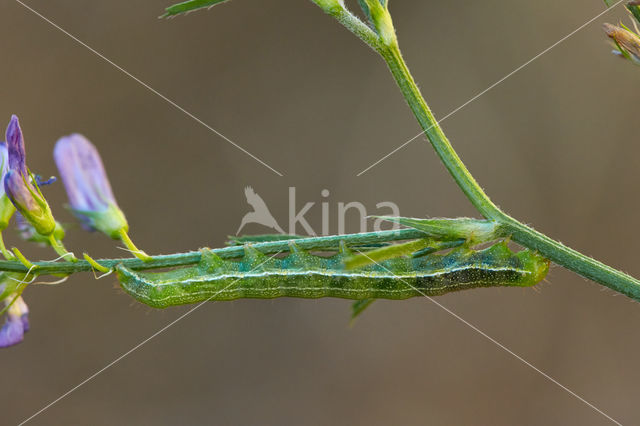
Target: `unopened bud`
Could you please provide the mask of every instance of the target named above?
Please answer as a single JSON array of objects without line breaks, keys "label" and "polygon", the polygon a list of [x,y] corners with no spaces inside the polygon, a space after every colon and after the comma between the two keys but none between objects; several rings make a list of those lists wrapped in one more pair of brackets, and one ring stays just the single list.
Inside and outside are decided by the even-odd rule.
[{"label": "unopened bud", "polygon": [[624,28],[606,23],[602,25],[607,36],[613,40],[618,48],[620,54],[629,59],[636,64],[640,64],[640,37],[636,34]]}]

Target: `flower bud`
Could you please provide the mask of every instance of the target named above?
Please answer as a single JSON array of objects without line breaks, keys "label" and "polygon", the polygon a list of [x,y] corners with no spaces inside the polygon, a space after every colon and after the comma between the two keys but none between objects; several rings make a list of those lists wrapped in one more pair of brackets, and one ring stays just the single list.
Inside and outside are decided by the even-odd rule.
[{"label": "flower bud", "polygon": [[606,23],[602,25],[607,36],[613,40],[618,50],[613,52],[619,54],[637,64],[640,64],[640,36],[627,29]]},{"label": "flower bud", "polygon": [[48,204],[36,183],[32,181],[31,176],[26,166],[26,159],[22,132],[19,125],[18,118],[14,115],[11,119],[6,134],[8,149],[8,157],[9,169],[4,178],[4,188],[7,195],[18,211],[31,223],[38,233],[46,236],[51,234],[55,229],[56,224]]},{"label": "flower bud", "polygon": [[338,11],[344,10],[344,4],[343,0],[313,0],[321,9],[328,13],[334,13]]},{"label": "flower bud", "polygon": [[[43,244],[50,244],[49,237],[39,234],[31,224],[18,212],[15,217],[16,229],[23,240]],[[53,234],[54,238],[58,241],[62,241],[66,235],[64,227],[57,221]]]},{"label": "flower bud", "polygon": [[392,46],[398,44],[394,27],[388,7],[388,2],[385,0],[360,0],[359,2],[365,14],[374,27],[382,42],[387,46]]},{"label": "flower bud", "polygon": [[56,144],[54,151],[54,158],[69,199],[71,208],[76,217],[82,222],[84,227],[90,230],[98,230],[115,239],[120,238],[122,232],[128,232],[128,224],[123,212],[119,208],[111,189],[101,158],[95,146],[80,134],[72,134],[72,135],[60,138]]},{"label": "flower bud", "polygon": [[0,231],[6,229],[12,216],[16,209],[6,194],[4,188],[4,178],[9,168],[8,159],[8,150],[6,142],[0,142]]}]

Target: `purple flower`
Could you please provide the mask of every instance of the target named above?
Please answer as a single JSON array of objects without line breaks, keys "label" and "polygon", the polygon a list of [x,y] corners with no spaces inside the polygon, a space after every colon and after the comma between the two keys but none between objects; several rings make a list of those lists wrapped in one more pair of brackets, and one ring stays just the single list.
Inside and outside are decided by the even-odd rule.
[{"label": "purple flower", "polygon": [[4,177],[4,188],[7,195],[18,211],[33,225],[37,232],[45,236],[49,235],[55,230],[56,224],[48,204],[44,198],[37,185],[32,183],[32,177],[27,168],[23,137],[17,116],[13,115],[7,128],[6,137],[7,141],[9,170]]},{"label": "purple flower", "polygon": [[70,202],[71,209],[87,229],[101,231],[113,238],[120,238],[122,233],[128,231],[128,226],[125,216],[118,206],[112,191],[100,156],[94,145],[79,133],[60,138],[57,142],[54,151],[54,158]]},{"label": "purple flower", "polygon": [[21,174],[27,176],[28,174],[26,166],[26,159],[23,135],[20,127],[18,118],[16,115],[12,115],[11,119],[6,131],[6,138],[9,154],[9,169],[16,170]]},{"label": "purple flower", "polygon": [[[9,162],[8,154],[8,150],[7,143],[3,141],[4,142],[0,142],[0,176],[3,180],[9,168],[8,160]],[[2,184],[0,189],[0,195],[4,195],[5,192]]]},{"label": "purple flower", "polygon": [[4,178],[9,169],[8,158],[8,150],[6,142],[0,142],[0,231],[6,229],[12,216],[15,211],[15,207],[9,199],[5,192],[4,185]]},{"label": "purple flower", "polygon": [[28,316],[28,313],[26,313],[21,315],[20,320],[22,324],[23,328],[23,330],[25,333],[29,331],[30,329],[30,324]]},{"label": "purple flower", "polygon": [[[20,343],[23,339],[25,332],[29,331],[28,308],[22,297],[18,297],[8,309],[6,321],[0,329],[0,348],[8,347]],[[14,296],[6,298],[5,303],[9,303],[13,300]]]},{"label": "purple flower", "polygon": [[4,324],[0,330],[0,348],[5,348],[19,343],[23,340],[24,336],[24,329],[23,324],[20,318],[15,318],[8,316]]}]

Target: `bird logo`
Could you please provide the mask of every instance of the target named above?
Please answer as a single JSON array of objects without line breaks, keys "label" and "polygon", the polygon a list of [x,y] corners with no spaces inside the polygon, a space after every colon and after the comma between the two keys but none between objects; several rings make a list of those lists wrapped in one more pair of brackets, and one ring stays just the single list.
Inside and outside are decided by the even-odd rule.
[{"label": "bird logo", "polygon": [[257,223],[276,230],[283,235],[285,231],[280,227],[268,208],[263,199],[254,191],[252,187],[247,186],[244,191],[247,202],[254,210],[245,214],[236,233],[237,236],[244,226],[250,223]]}]

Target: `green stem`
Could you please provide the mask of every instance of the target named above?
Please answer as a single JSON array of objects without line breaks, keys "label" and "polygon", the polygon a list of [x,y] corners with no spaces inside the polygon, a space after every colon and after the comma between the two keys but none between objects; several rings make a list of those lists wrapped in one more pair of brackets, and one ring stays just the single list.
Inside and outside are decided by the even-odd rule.
[{"label": "green stem", "polygon": [[537,251],[555,263],[568,269],[636,300],[640,300],[640,281],[622,272],[566,246],[503,213],[503,218],[497,219],[504,228],[504,232],[510,235],[512,239],[523,246]]},{"label": "green stem", "polygon": [[75,262],[78,260],[73,253],[69,252],[64,246],[62,242],[56,239],[53,233],[48,236],[51,247],[55,250],[57,254],[61,256],[66,260],[70,262]]},{"label": "green stem", "polygon": [[[290,251],[289,243],[292,241],[302,249],[322,251],[338,251],[341,241],[350,246],[358,246],[395,241],[416,239],[427,237],[424,232],[413,229],[394,230],[342,235],[335,235],[323,237],[315,237],[257,243],[252,244],[252,247],[265,254]],[[194,251],[167,255],[151,256],[149,262],[137,258],[111,259],[98,259],[94,261],[106,268],[110,269],[120,264],[134,270],[165,268],[189,265],[198,263],[201,258],[201,251]],[[87,260],[80,260],[76,262],[33,262],[39,275],[66,275],[78,272],[92,271],[92,266]],[[244,254],[244,247],[240,245],[211,250],[223,259],[241,258]],[[0,260],[0,271],[27,272],[29,268],[18,261],[12,261]]]},{"label": "green stem", "polygon": [[153,258],[148,255],[143,251],[137,248],[133,242],[128,235],[127,231],[122,227],[119,232],[119,236],[121,240],[130,251],[139,259],[148,262]]},{"label": "green stem", "polygon": [[[387,64],[404,97],[431,144],[447,169],[468,199],[484,217],[499,223],[502,235],[509,236],[515,241],[526,247],[537,251],[555,263],[612,289],[640,301],[640,281],[626,274],[576,251],[527,226],[500,210],[489,198],[470,173],[451,145],[424,99],[403,59],[397,43],[385,45],[378,39],[372,43],[358,32],[353,32],[380,54]],[[345,25],[348,29],[352,30],[349,26]]]},{"label": "green stem", "polygon": [[464,193],[474,206],[484,217],[493,219],[499,216],[500,210],[488,197],[470,173],[453,148],[433,114],[423,98],[404,61],[397,45],[381,49],[380,53],[386,62],[402,93],[434,149],[445,166]]},{"label": "green stem", "polygon": [[15,259],[15,256],[6,248],[2,234],[2,231],[0,231],[0,253],[6,258],[4,259],[10,260]]},{"label": "green stem", "polygon": [[324,2],[320,0],[311,0],[328,14],[333,17],[351,32],[364,41],[367,45],[371,46],[374,50],[378,50],[380,44],[379,41],[378,36],[371,28],[361,21],[358,17],[354,15],[343,6],[336,3],[332,5],[328,5]]}]

